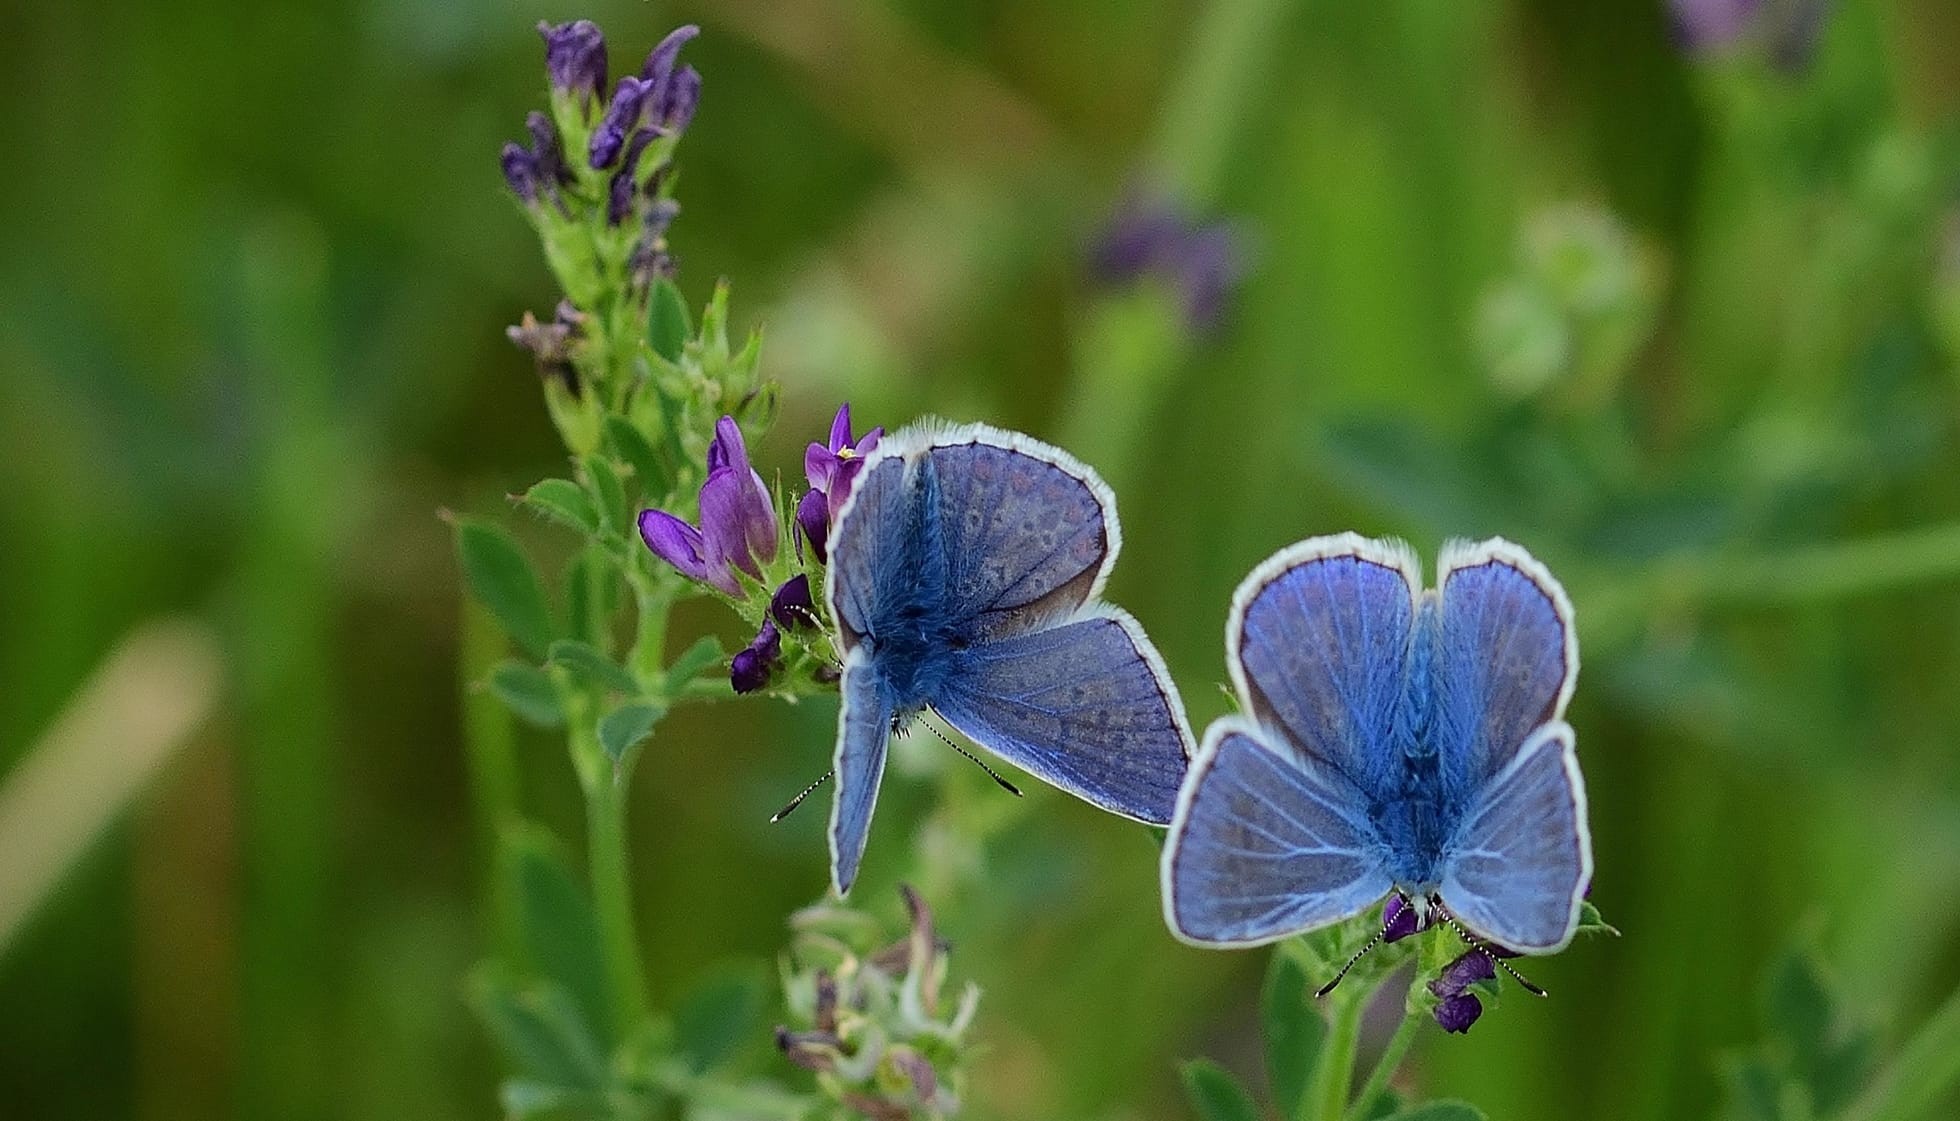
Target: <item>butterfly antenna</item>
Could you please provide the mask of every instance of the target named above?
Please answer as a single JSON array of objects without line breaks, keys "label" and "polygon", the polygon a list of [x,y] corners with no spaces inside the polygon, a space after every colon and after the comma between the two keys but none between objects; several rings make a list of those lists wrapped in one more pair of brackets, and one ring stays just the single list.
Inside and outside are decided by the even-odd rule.
[{"label": "butterfly antenna", "polygon": [[927,722],[926,727],[951,748],[982,769],[1002,788],[1017,797],[1023,796],[1021,790],[997,772],[986,762],[960,746],[944,733]]},{"label": "butterfly antenna", "polygon": [[788,816],[802,804],[808,796],[833,777],[834,770],[827,770],[824,774],[807,786],[769,819],[772,824],[779,822]]},{"label": "butterfly antenna", "polygon": [[1334,978],[1315,992],[1315,998],[1324,998],[1332,992],[1351,970],[1364,957],[1382,942],[1387,932],[1386,922],[1359,951],[1358,950],[1340,970]]},{"label": "butterfly antenna", "polygon": [[1508,963],[1506,959],[1494,952],[1492,944],[1471,934],[1447,910],[1443,909],[1439,901],[1435,901],[1435,905],[1444,922],[1467,943],[1486,954],[1498,966],[1531,995],[1547,998],[1548,992],[1526,978]]}]

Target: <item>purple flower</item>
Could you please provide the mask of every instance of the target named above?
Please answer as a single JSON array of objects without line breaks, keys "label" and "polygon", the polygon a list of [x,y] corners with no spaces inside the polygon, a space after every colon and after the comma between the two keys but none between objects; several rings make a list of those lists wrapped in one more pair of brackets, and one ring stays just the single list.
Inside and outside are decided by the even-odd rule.
[{"label": "purple flower", "polygon": [[586,19],[555,25],[541,21],[537,28],[546,43],[546,66],[553,90],[577,96],[584,105],[605,87],[607,79],[607,61],[604,37],[599,27]]},{"label": "purple flower", "polygon": [[875,427],[854,441],[849,403],[844,403],[835,416],[826,444],[811,443],[806,450],[805,471],[811,490],[800,500],[796,513],[798,527],[820,561],[827,561],[827,536],[829,527],[839,513],[866,456],[874,450],[884,433],[883,427]]},{"label": "purple flower", "polygon": [[1695,54],[1716,52],[1734,46],[1748,33],[1765,4],[1765,0],[1670,0],[1669,9],[1673,30],[1678,42],[1684,50]]},{"label": "purple flower", "polygon": [[784,629],[795,630],[814,625],[817,618],[808,576],[799,574],[781,585],[772,597],[768,614]]},{"label": "purple flower", "polygon": [[655,137],[654,130],[643,128],[635,132],[627,144],[624,156],[609,181],[607,220],[610,225],[619,226],[631,214],[637,191],[637,178],[638,166],[643,152]]},{"label": "purple flower", "polygon": [[1392,943],[1420,932],[1429,925],[1426,918],[1419,917],[1416,910],[1400,893],[1391,896],[1384,908],[1383,942]]},{"label": "purple flower", "polygon": [[1465,1034],[1482,1014],[1482,1004],[1476,995],[1468,993],[1462,993],[1440,1002],[1434,1010],[1435,1021],[1447,1032]]},{"label": "purple flower", "polygon": [[589,143],[589,165],[596,170],[606,169],[615,162],[625,147],[629,137],[641,122],[651,85],[638,77],[626,76],[621,78],[599,124],[595,129]]},{"label": "purple flower", "polygon": [[570,169],[565,163],[561,141],[549,117],[536,111],[527,115],[526,126],[532,141],[528,148],[514,143],[507,143],[500,153],[500,163],[507,182],[519,199],[527,205],[534,205],[542,195],[557,201],[557,188],[572,181]]},{"label": "purple flower", "polygon": [[1472,949],[1461,955],[1444,968],[1437,978],[1429,982],[1428,987],[1432,994],[1445,999],[1458,995],[1474,983],[1495,978],[1496,972],[1493,958],[1480,949]]},{"label": "purple flower", "polygon": [[699,492],[701,525],[698,529],[668,511],[644,510],[638,519],[642,537],[652,551],[687,576],[736,597],[745,593],[734,572],[738,570],[759,578],[761,563],[775,559],[779,546],[779,533],[773,501],[760,475],[751,466],[738,424],[726,415],[718,423],[707,455],[708,475]]},{"label": "purple flower", "polygon": [[1119,206],[1089,251],[1091,270],[1103,283],[1127,286],[1152,273],[1168,280],[1176,288],[1187,327],[1196,332],[1211,331],[1222,324],[1231,296],[1243,274],[1242,253],[1236,236],[1225,223],[1200,224],[1169,201],[1133,191]]},{"label": "purple flower", "polygon": [[779,630],[773,620],[765,619],[757,635],[748,647],[733,656],[730,666],[730,679],[734,692],[744,694],[758,691],[766,686],[775,667],[781,661],[781,644]]},{"label": "purple flower", "polygon": [[[628,264],[630,286],[636,297],[643,298],[657,279],[674,279],[678,268],[666,240],[666,230],[679,212],[679,204],[671,199],[655,199],[645,213],[644,228],[629,257]],[[649,181],[647,193],[652,194],[665,170],[665,164]]]},{"label": "purple flower", "polygon": [[700,96],[701,77],[690,65],[674,69],[681,47],[698,34],[698,27],[688,24],[670,33],[650,53],[640,75],[622,77],[590,142],[589,159],[594,170],[610,167],[623,151],[628,140],[643,123],[650,124],[661,136],[682,133],[691,121]]}]

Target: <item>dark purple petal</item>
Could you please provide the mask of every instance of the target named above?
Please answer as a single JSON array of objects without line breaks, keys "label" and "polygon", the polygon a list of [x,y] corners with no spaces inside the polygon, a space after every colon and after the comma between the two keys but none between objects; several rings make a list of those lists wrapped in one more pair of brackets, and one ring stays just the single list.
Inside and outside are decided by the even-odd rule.
[{"label": "dark purple petal", "polygon": [[539,190],[539,173],[536,158],[530,151],[514,142],[504,144],[500,157],[501,168],[508,185],[521,201],[528,205],[535,204]]},{"label": "dark purple petal", "polygon": [[1206,331],[1216,329],[1223,321],[1227,305],[1241,274],[1238,250],[1230,231],[1222,226],[1212,226],[1193,231],[1186,240],[1177,267],[1183,310],[1187,324],[1195,330]]},{"label": "dark purple petal", "polygon": [[776,664],[780,661],[781,651],[780,633],[773,620],[765,620],[753,642],[731,659],[730,678],[733,689],[738,693],[753,693],[765,687]]},{"label": "dark purple petal", "polygon": [[635,132],[628,142],[624,155],[609,181],[607,217],[608,224],[618,226],[630,216],[637,189],[636,181],[638,164],[645,149],[655,139],[656,133],[651,129],[642,128]]},{"label": "dark purple petal", "polygon": [[852,424],[850,406],[847,402],[842,404],[833,419],[828,438],[827,449],[832,452],[838,452],[852,445]]},{"label": "dark purple petal", "polygon": [[1433,994],[1446,999],[1457,996],[1473,983],[1494,978],[1496,973],[1493,959],[1481,949],[1473,949],[1454,959],[1428,987]]},{"label": "dark purple petal", "polygon": [[652,87],[639,77],[628,76],[621,78],[603,117],[592,135],[589,147],[589,163],[594,170],[608,168],[617,160],[634,130],[639,126]]},{"label": "dark purple petal", "polygon": [[739,425],[732,417],[725,415],[716,422],[714,436],[711,440],[707,459],[710,472],[725,466],[736,466],[746,469],[751,467],[743,435]]},{"label": "dark purple petal", "polygon": [[817,560],[822,563],[827,563],[827,535],[829,526],[828,501],[826,494],[820,490],[813,489],[806,492],[800,500],[795,512],[796,523],[802,536],[809,544]]},{"label": "dark purple petal", "polygon": [[552,88],[589,99],[605,87],[607,78],[607,60],[605,42],[600,28],[588,19],[556,25],[541,21],[537,27],[546,44],[546,66]]},{"label": "dark purple petal", "polygon": [[1420,932],[1427,924],[1418,917],[1416,910],[1401,894],[1392,895],[1384,910],[1383,942],[1392,943]]},{"label": "dark purple petal", "polygon": [[561,184],[569,184],[574,179],[565,161],[562,144],[555,126],[549,117],[542,112],[534,111],[527,115],[526,127],[532,138],[532,152],[536,161],[540,179]]},{"label": "dark purple petal", "polygon": [[858,456],[862,458],[870,455],[878,445],[885,432],[881,425],[868,430],[856,443],[855,450]]},{"label": "dark purple petal", "polygon": [[783,629],[796,630],[815,625],[817,619],[808,576],[800,574],[782,584],[771,598],[769,614]]},{"label": "dark purple petal", "polygon": [[1481,1001],[1473,994],[1463,993],[1444,1000],[1434,1010],[1435,1020],[1447,1032],[1466,1033],[1482,1013]]}]

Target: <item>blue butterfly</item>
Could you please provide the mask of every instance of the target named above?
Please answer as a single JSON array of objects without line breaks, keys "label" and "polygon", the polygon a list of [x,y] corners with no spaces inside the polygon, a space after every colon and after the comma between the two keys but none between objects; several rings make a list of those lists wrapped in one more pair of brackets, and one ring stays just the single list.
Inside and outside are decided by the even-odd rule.
[{"label": "blue butterfly", "polygon": [[830,538],[826,598],[840,631],[842,704],[833,768],[837,784],[829,829],[833,887],[843,895],[856,877],[886,758],[888,737],[928,708],[966,736],[1007,761],[1105,810],[1142,821],[1167,825],[1194,745],[1179,697],[1159,655],[1132,616],[1097,599],[1121,544],[1113,496],[1093,471],[1066,453],[1025,436],[984,426],[921,425],[884,438],[862,467]]},{"label": "blue butterfly", "polygon": [[1227,629],[1228,664],[1243,710],[1209,727],[1179,798],[1161,865],[1166,923],[1180,940],[1207,946],[1247,946],[1269,942],[1353,917],[1396,890],[1426,917],[1437,907],[1478,938],[1522,952],[1554,952],[1570,942],[1593,868],[1584,787],[1564,713],[1579,670],[1572,607],[1558,582],[1524,550],[1502,539],[1445,545],[1436,590],[1423,590],[1418,559],[1406,545],[1347,534],[1298,542],[1257,566],[1235,593]]}]

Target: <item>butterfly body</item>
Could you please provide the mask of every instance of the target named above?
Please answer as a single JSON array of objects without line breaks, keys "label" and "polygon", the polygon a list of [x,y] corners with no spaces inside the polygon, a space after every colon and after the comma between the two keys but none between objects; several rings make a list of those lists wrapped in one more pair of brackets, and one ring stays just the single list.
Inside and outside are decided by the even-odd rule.
[{"label": "butterfly body", "polygon": [[979,426],[921,426],[885,437],[859,473],[832,535],[826,592],[844,655],[831,839],[834,885],[841,895],[855,878],[884,764],[887,735],[929,708],[982,747],[1103,809],[1144,820],[1168,823],[1192,744],[1169,674],[1134,619],[1097,599],[1120,544],[1112,497],[1092,471],[1062,452],[1017,434]]},{"label": "butterfly body", "polygon": [[1418,563],[1405,546],[1343,535],[1301,542],[1263,563],[1238,589],[1227,635],[1228,655],[1244,712],[1213,724],[1193,765],[1163,857],[1166,918],[1175,934],[1200,945],[1254,945],[1348,918],[1395,890],[1425,908],[1433,898],[1482,938],[1529,952],[1558,948],[1570,939],[1592,866],[1583,787],[1562,713],[1576,681],[1577,653],[1569,602],[1544,567],[1509,542],[1456,543],[1445,548],[1437,588],[1423,590]]}]

